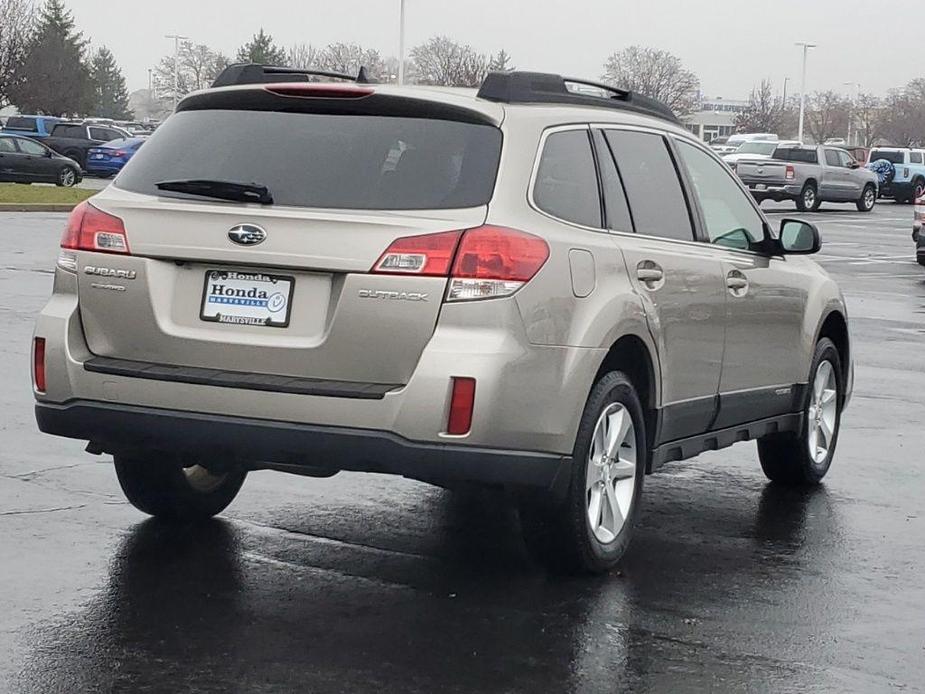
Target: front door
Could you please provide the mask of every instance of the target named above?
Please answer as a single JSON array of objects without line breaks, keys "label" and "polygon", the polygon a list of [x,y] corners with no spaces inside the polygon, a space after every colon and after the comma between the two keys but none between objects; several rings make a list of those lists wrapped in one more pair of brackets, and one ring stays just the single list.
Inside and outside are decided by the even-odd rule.
[{"label": "front door", "polygon": [[16,182],[20,180],[18,171],[16,166],[19,161],[19,154],[13,138],[9,137],[0,137],[0,181],[5,182]]},{"label": "front door", "polygon": [[712,428],[719,429],[799,410],[799,391],[793,386],[806,381],[805,364],[801,348],[805,341],[803,333],[803,308],[808,297],[809,278],[794,265],[800,261],[767,254],[763,244],[769,233],[766,223],[749,196],[734,179],[728,168],[703,148],[678,139],[677,148],[689,177],[705,234],[703,246],[706,252],[723,266],[726,313],[725,347],[720,385],[720,410]]},{"label": "front door", "polygon": [[667,140],[661,132],[609,129],[595,132],[608,228],[614,231],[613,238],[623,253],[630,279],[645,307],[650,331],[657,347],[662,379],[662,415],[657,445],[705,433],[715,416],[722,364],[726,302],[721,262],[710,249],[695,241],[692,217]]},{"label": "front door", "polygon": [[21,152],[25,159],[31,176],[30,180],[44,182],[55,182],[57,175],[57,163],[50,155],[50,151],[43,145],[28,139],[18,139],[17,143]]}]

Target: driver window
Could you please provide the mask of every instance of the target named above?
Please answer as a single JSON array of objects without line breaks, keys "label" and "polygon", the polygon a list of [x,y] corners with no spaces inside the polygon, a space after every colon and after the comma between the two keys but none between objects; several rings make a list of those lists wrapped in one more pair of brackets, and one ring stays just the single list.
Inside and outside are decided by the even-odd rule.
[{"label": "driver window", "polygon": [[839,151],[838,155],[841,167],[850,168],[854,162],[854,160],[848,152],[843,151]]},{"label": "driver window", "polygon": [[679,153],[693,183],[694,191],[703,213],[707,234],[711,243],[741,250],[750,250],[754,244],[765,240],[765,227],[763,219],[748,199],[746,193],[733,181],[731,172],[699,148],[679,139],[678,144]]},{"label": "driver window", "polygon": [[30,140],[23,139],[19,141],[19,147],[22,152],[31,155],[44,155],[46,150],[43,146]]}]

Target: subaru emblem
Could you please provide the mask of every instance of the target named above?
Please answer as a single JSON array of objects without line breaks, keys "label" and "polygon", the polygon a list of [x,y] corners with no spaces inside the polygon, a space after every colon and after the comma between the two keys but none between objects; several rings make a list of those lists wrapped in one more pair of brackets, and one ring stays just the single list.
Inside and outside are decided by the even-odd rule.
[{"label": "subaru emblem", "polygon": [[260,244],[267,238],[267,234],[265,230],[258,226],[250,224],[240,224],[229,230],[228,236],[231,241],[239,245],[249,246]]}]

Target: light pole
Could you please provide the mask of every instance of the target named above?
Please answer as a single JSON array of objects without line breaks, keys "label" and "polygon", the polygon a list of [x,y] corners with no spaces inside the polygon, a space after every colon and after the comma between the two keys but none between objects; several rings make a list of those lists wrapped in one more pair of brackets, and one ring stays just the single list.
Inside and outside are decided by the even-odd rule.
[{"label": "light pole", "polygon": [[788,84],[790,80],[790,77],[785,77],[783,82],[782,101],[782,108],[786,110],[787,98],[787,90]]},{"label": "light pole", "polygon": [[173,39],[175,44],[174,59],[174,102],[173,107],[175,112],[178,104],[179,96],[178,92],[179,90],[179,49],[181,40],[187,40],[189,37],[173,34],[175,35],[165,35],[165,38]]},{"label": "light pole", "polygon": [[404,84],[405,70],[405,0],[400,0],[400,16],[399,39],[399,57],[398,84],[400,85]]},{"label": "light pole", "polygon": [[807,63],[808,51],[813,48],[817,47],[817,44],[802,42],[798,42],[794,45],[801,46],[803,50],[801,87],[798,138],[799,142],[803,142],[805,109],[806,91],[806,83]]},{"label": "light pole", "polygon": [[852,145],[852,126],[854,118],[854,109],[857,108],[860,96],[860,83],[856,82],[845,82],[843,86],[854,86],[855,88],[854,100],[851,111],[849,112],[848,121],[848,134],[847,141],[848,145]]}]

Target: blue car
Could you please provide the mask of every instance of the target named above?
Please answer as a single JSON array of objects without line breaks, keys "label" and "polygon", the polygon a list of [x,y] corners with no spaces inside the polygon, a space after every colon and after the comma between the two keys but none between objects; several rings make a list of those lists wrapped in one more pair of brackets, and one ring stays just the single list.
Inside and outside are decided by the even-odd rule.
[{"label": "blue car", "polygon": [[85,169],[88,174],[101,177],[109,177],[117,174],[132,157],[147,138],[141,137],[132,137],[113,140],[97,147],[90,148],[87,153]]},{"label": "blue car", "polygon": [[6,123],[2,130],[3,134],[19,135],[29,137],[35,139],[41,139],[47,137],[50,133],[55,124],[61,122],[62,119],[50,116],[30,115],[14,115],[7,118]]}]

